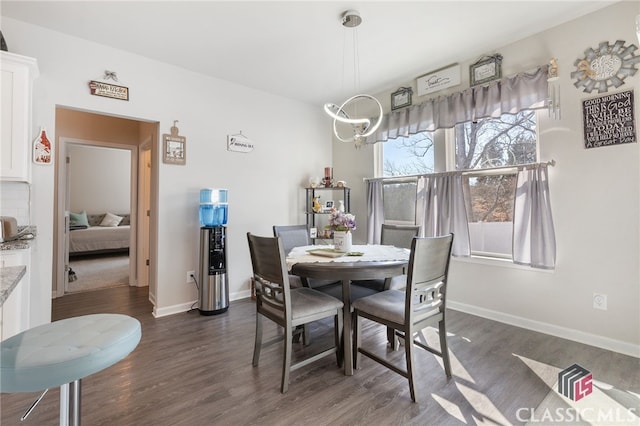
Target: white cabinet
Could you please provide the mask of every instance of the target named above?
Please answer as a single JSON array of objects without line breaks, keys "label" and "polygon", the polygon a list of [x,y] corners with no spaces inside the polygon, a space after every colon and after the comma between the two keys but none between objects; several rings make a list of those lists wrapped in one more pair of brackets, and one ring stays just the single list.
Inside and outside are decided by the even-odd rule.
[{"label": "white cabinet", "polygon": [[0,252],[0,266],[4,267],[15,266],[26,266],[26,272],[20,281],[15,287],[3,304],[1,309],[0,316],[1,323],[0,330],[0,339],[5,339],[29,328],[30,328],[31,299],[30,290],[30,271],[31,253],[30,249],[22,249],[18,250],[8,250]]},{"label": "white cabinet", "polygon": [[0,107],[0,180],[29,182],[31,178],[31,145],[32,83],[38,74],[37,60],[35,59],[2,51],[0,59],[1,82],[0,91],[1,102]]}]

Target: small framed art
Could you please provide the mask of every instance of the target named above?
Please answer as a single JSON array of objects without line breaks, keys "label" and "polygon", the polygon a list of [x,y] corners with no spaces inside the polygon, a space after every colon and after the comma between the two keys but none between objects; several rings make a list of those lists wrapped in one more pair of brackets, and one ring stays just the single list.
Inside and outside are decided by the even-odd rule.
[{"label": "small framed art", "polygon": [[483,58],[470,66],[469,70],[470,74],[470,86],[474,86],[486,83],[501,78],[501,71],[502,55],[496,54],[487,58]]},{"label": "small framed art", "polygon": [[186,137],[178,135],[179,131],[176,126],[177,120],[176,120],[171,128],[171,134],[163,134],[163,162],[169,164],[186,165]]},{"label": "small framed art", "polygon": [[408,106],[412,105],[412,89],[409,87],[403,87],[394,92],[391,95],[391,109],[394,110]]}]

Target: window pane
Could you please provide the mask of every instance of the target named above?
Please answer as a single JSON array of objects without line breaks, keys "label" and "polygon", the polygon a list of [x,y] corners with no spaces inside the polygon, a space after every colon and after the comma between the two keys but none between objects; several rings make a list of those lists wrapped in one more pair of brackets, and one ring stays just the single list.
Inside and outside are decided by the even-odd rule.
[{"label": "window pane", "polygon": [[513,209],[516,175],[506,175],[463,176],[463,184],[469,228],[472,253],[476,252],[493,253],[508,256],[512,255],[512,229]]},{"label": "window pane", "polygon": [[429,173],[434,172],[433,133],[429,132],[423,132],[405,138],[401,137],[384,142],[383,147],[383,176],[402,176]]},{"label": "window pane", "polygon": [[536,138],[536,116],[534,111],[524,111],[517,114],[505,114],[498,118],[481,119],[476,122],[468,122],[457,125],[455,129],[456,139],[456,170],[479,169],[515,165],[535,163],[537,159]]},{"label": "window pane", "polygon": [[394,222],[402,223],[406,222],[411,224],[415,223],[416,182],[407,183],[383,184],[383,198],[385,222],[395,223]]},{"label": "window pane", "polygon": [[456,169],[461,170],[478,170],[478,173],[465,173],[463,182],[472,253],[490,253],[510,257],[512,253],[513,209],[516,179],[515,174],[498,174],[480,171],[483,169],[533,163],[537,161],[536,115],[534,111],[524,111],[515,115],[506,114],[498,118],[489,118],[457,125],[455,129],[456,142]]}]

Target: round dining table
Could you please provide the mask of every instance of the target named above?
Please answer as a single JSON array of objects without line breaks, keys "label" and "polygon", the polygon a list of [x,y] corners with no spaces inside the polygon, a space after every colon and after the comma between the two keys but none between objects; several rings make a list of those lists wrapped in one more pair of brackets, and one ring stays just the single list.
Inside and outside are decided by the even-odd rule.
[{"label": "round dining table", "polygon": [[[353,375],[353,351],[351,309],[351,282],[356,280],[387,279],[404,274],[408,264],[409,250],[392,246],[372,245],[354,245],[351,254],[356,253],[363,256],[350,256],[346,254],[335,258],[322,255],[313,255],[314,247],[317,251],[318,246],[295,247],[286,259],[292,273],[303,278],[328,279],[342,282],[342,298],[344,305],[343,337],[344,363],[344,375]],[[331,246],[323,246],[323,250],[331,250]]]}]

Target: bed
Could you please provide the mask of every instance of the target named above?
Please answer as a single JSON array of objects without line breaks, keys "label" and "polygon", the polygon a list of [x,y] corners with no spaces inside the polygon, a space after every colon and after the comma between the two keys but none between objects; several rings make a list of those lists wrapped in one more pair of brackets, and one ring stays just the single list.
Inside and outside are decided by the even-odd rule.
[{"label": "bed", "polygon": [[[129,214],[123,214],[115,215],[110,213],[100,214],[84,214],[87,220],[84,222],[82,213],[76,214],[70,213],[69,252],[70,256],[90,254],[95,254],[115,252],[125,252],[129,250],[130,240],[130,219]],[[104,218],[111,219],[114,217],[117,218],[109,221]]]}]

